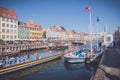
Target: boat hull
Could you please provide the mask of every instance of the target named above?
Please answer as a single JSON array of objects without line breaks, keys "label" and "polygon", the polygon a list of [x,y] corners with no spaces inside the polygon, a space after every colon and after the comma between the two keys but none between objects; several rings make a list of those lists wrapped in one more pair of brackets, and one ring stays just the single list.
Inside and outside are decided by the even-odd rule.
[{"label": "boat hull", "polygon": [[74,58],[68,57],[64,57],[65,61],[69,62],[70,63],[81,63],[85,62],[85,58]]},{"label": "boat hull", "polygon": [[64,65],[67,70],[76,70],[81,69],[85,67],[85,63],[76,63],[78,64],[74,63],[73,64],[66,62],[64,62]]},{"label": "boat hull", "polygon": [[4,68],[0,69],[0,75],[11,72],[19,70],[30,67],[40,64],[53,60],[61,57],[62,55],[63,54],[59,54],[52,56],[45,58],[44,58],[37,60],[29,62],[28,62],[21,64],[17,65]]}]

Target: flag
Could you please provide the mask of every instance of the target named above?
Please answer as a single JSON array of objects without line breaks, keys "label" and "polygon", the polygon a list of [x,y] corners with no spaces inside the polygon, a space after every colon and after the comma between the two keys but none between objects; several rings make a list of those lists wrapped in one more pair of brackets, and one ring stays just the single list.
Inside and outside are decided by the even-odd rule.
[{"label": "flag", "polygon": [[99,22],[99,18],[97,16],[97,22]]},{"label": "flag", "polygon": [[91,9],[90,6],[86,6],[88,7],[84,8],[88,11],[92,10]]}]

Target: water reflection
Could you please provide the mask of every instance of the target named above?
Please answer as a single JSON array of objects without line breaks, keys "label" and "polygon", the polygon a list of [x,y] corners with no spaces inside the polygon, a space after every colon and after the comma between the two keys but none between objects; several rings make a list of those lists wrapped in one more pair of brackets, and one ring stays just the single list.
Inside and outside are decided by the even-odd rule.
[{"label": "water reflection", "polygon": [[92,71],[96,71],[97,67],[95,64],[85,64],[85,65],[87,69],[87,70]]},{"label": "water reflection", "polygon": [[85,64],[87,71],[88,69],[91,73],[91,79],[89,80],[92,80],[94,77],[98,66],[98,62],[94,61],[96,62],[94,62],[90,64],[85,63],[87,64]]},{"label": "water reflection", "polygon": [[67,70],[74,70],[81,69],[85,67],[85,63],[79,63],[71,64],[67,62],[64,62],[64,65]]},{"label": "water reflection", "polygon": [[[91,72],[87,70],[84,63],[72,64],[71,64],[64,62],[64,59],[60,60],[62,59],[58,59],[42,64],[29,68],[22,70],[21,70],[7,74],[3,75],[0,75],[0,80],[89,80],[91,75]],[[35,50],[37,51],[23,52],[20,54],[19,55],[19,56],[24,55],[37,53],[41,53],[45,51],[41,51]]]},{"label": "water reflection", "polygon": [[45,63],[38,65],[36,65],[36,66],[25,69],[18,71],[10,73],[0,76],[0,80],[19,80],[19,78],[32,74],[33,74],[40,71],[45,69],[58,63],[62,62],[62,60],[61,59],[58,59]]}]

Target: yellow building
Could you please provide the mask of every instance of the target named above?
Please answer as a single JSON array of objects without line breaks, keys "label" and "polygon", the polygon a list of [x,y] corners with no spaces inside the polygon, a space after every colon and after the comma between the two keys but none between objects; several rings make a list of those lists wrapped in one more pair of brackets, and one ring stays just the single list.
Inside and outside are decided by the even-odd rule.
[{"label": "yellow building", "polygon": [[30,34],[29,39],[32,40],[38,40],[42,38],[43,32],[44,31],[39,24],[35,23],[31,21],[27,22],[26,23],[27,27],[31,28],[30,29]]},{"label": "yellow building", "polygon": [[67,30],[68,39],[70,40],[74,40],[74,31],[72,30]]},{"label": "yellow building", "polygon": [[61,36],[61,40],[66,40],[67,39],[67,35],[66,31],[62,31],[60,32]]}]

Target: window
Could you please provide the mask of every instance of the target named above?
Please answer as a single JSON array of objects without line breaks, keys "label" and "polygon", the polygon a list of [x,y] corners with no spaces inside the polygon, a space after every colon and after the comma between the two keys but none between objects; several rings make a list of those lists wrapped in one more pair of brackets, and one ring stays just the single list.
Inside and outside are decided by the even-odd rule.
[{"label": "window", "polygon": [[107,37],[106,39],[109,43],[111,41],[111,37]]},{"label": "window", "polygon": [[2,26],[5,27],[5,23],[2,23]]},{"label": "window", "polygon": [[17,28],[16,24],[15,26],[14,24],[14,28]]},{"label": "window", "polygon": [[18,17],[14,16],[12,17],[15,19]]},{"label": "window", "polygon": [[7,27],[9,27],[9,24],[7,24]]},{"label": "window", "polygon": [[12,20],[13,24],[15,21],[16,20]]},{"label": "window", "polygon": [[17,32],[15,29],[14,31],[15,35]]},{"label": "window", "polygon": [[7,17],[7,22],[9,22],[9,19]]},{"label": "window", "polygon": [[13,24],[11,24],[11,28],[13,28]]},{"label": "window", "polygon": [[11,30],[11,33],[13,33],[13,30]]},{"label": "window", "polygon": [[13,36],[11,34],[11,39],[13,39]]},{"label": "window", "polygon": [[10,19],[12,17],[9,13],[8,16]]},{"label": "window", "polygon": [[7,18],[5,18],[5,21],[7,21]]},{"label": "window", "polygon": [[7,33],[9,33],[9,29],[7,29]]},{"label": "window", "polygon": [[[17,23],[17,20],[13,21],[16,23]],[[25,22],[23,25],[25,26]]]},{"label": "window", "polygon": [[9,22],[11,22],[11,19],[9,19]]},{"label": "window", "polygon": [[2,29],[2,32],[5,33],[5,29]]},{"label": "window", "polygon": [[14,20],[14,23],[16,23],[16,20]]},{"label": "window", "polygon": [[13,22],[12,18],[11,21],[12,22]]},{"label": "window", "polygon": [[2,35],[2,39],[5,39],[5,35]]},{"label": "window", "polygon": [[15,39],[18,37],[14,36],[14,40]]},{"label": "window", "polygon": [[2,18],[2,21],[5,21],[5,18]]},{"label": "window", "polygon": [[5,36],[8,38],[9,38],[9,35]]}]

